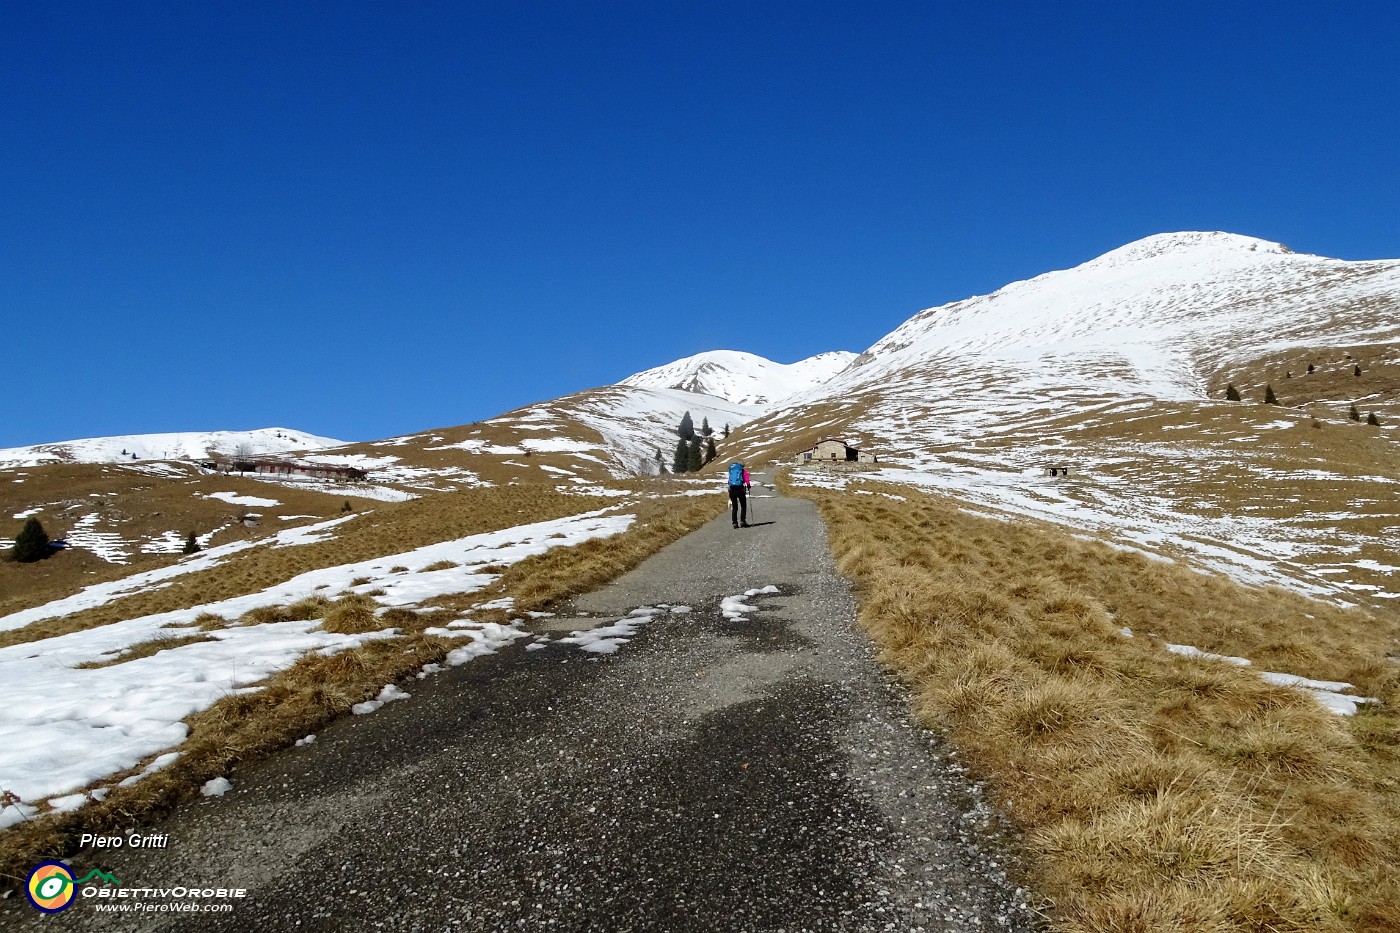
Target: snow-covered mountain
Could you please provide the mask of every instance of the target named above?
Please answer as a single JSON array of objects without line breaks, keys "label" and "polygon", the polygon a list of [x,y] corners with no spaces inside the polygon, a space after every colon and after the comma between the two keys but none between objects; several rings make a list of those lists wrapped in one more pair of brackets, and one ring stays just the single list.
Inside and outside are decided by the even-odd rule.
[{"label": "snow-covered mountain", "polygon": [[656,389],[672,389],[712,396],[745,406],[773,406],[790,396],[822,384],[847,367],[857,354],[845,351],[826,352],[791,364],[781,364],[751,353],[729,350],[706,351],[622,379],[619,385]]},{"label": "snow-covered mountain", "polygon": [[[1016,413],[1041,408],[1051,401],[1063,409],[1072,396],[1091,406],[1123,398],[1188,401],[1220,396],[1217,375],[1254,361],[1313,348],[1320,362],[1328,349],[1400,343],[1400,260],[1352,262],[1294,253],[1280,244],[1232,234],[1191,232],[1153,236],[1114,250],[1070,270],[1052,272],[979,296],[922,311],[860,355],[851,366],[819,385],[784,399],[784,407],[836,401],[852,393],[875,393],[897,404],[926,400],[937,405],[943,430],[959,424],[969,438],[1016,423]],[[1389,365],[1382,351],[1375,364]]]},{"label": "snow-covered mountain", "polygon": [[1375,302],[1388,302],[1392,311],[1400,276],[1400,262],[1350,262],[1294,253],[1280,244],[1232,234],[1192,232],[1152,236],[1117,249],[1077,267],[1006,286],[992,294],[922,311],[862,354],[851,374],[825,388],[869,382],[878,375],[970,357],[1003,364],[1024,388],[1077,383],[1117,391],[1138,391],[1160,398],[1203,398],[1207,394],[1202,363],[1210,370],[1221,360],[1246,359],[1290,346],[1347,345],[1400,337],[1400,317],[1380,315]]},{"label": "snow-covered mountain", "polygon": [[5,449],[0,449],[0,468],[31,467],[49,463],[103,463],[154,459],[167,460],[200,459],[216,454],[232,455],[236,453],[249,455],[278,454],[340,446],[346,442],[289,429],[276,427],[246,431],[184,432],[90,438]]},{"label": "snow-covered mountain", "polygon": [[[789,459],[822,435],[843,437],[897,467],[884,475],[952,491],[962,499],[1112,533],[1121,540],[1190,553],[1247,579],[1335,593],[1385,591],[1395,565],[1374,530],[1391,525],[1400,450],[1400,260],[1346,261],[1292,252],[1280,244],[1218,231],[1149,236],[1080,265],[918,313],[826,382],[791,396],[741,432],[744,457]],[[1380,428],[1347,417],[1353,402],[1361,413],[1379,412]],[[1050,482],[1047,467],[1070,466],[1073,482]],[[1245,395],[1242,404],[1224,401],[1227,381]],[[1262,404],[1270,386],[1282,404]]]}]

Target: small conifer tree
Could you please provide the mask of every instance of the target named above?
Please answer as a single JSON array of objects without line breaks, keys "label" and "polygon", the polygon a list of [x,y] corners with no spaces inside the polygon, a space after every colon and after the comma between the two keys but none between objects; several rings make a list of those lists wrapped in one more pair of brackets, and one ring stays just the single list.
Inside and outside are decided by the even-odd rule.
[{"label": "small conifer tree", "polygon": [[1308,374],[1312,374],[1315,372],[1315,368],[1314,364],[1310,362],[1308,365],[1307,370]]},{"label": "small conifer tree", "polygon": [[1229,401],[1241,401],[1241,395],[1236,387],[1234,387],[1233,383],[1228,383],[1226,389],[1226,399]]},{"label": "small conifer tree", "polygon": [[726,423],[723,429],[723,437],[728,438],[731,431],[730,424]]},{"label": "small conifer tree", "polygon": [[689,468],[689,444],[683,437],[677,441],[677,445],[673,457],[672,472],[678,474],[688,472]]},{"label": "small conifer tree", "polygon": [[1354,368],[1354,376],[1359,378],[1362,374],[1362,369],[1358,363]]},{"label": "small conifer tree", "polygon": [[201,549],[195,534],[192,530],[188,535],[182,550],[184,554],[191,554],[199,552]]},{"label": "small conifer tree", "polygon": [[704,462],[707,464],[715,459],[717,454],[714,438],[712,436],[707,438],[705,451]]},{"label": "small conifer tree", "polygon": [[698,472],[703,465],[703,456],[700,442],[697,438],[689,444],[688,457],[688,472]]},{"label": "small conifer tree", "polygon": [[49,552],[50,539],[39,520],[31,515],[26,521],[15,541],[12,550],[12,556],[15,561],[25,563],[37,561],[45,557]]},{"label": "small conifer tree", "polygon": [[1362,420],[1360,413],[1355,403],[1353,402],[1350,407],[1349,415],[1351,419],[1358,422]]},{"label": "small conifer tree", "polygon": [[690,412],[686,410],[678,427],[678,434],[682,440],[689,441],[695,437],[695,432],[692,418]]},{"label": "small conifer tree", "polygon": [[709,438],[714,433],[713,429],[710,425],[707,416],[702,418],[702,425],[699,433],[704,437]]},{"label": "small conifer tree", "polygon": [[1271,404],[1276,405],[1280,404],[1272,388],[1271,384],[1266,385],[1266,391],[1264,401],[1267,404]]},{"label": "small conifer tree", "polygon": [[1380,426],[1381,423],[1373,410],[1368,415],[1366,424],[1374,426]]}]

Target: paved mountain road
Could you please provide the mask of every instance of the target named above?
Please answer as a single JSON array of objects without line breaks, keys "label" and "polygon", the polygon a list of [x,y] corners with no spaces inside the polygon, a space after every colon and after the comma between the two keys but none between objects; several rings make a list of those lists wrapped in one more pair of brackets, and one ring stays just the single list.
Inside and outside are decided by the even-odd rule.
[{"label": "paved mountain road", "polygon": [[[641,606],[684,603],[695,611],[658,615],[614,655],[595,655],[556,641],[537,651],[517,646],[405,686],[413,698],[334,724],[314,744],[238,770],[229,796],[186,806],[156,829],[170,835],[166,850],[80,853],[75,868],[110,867],[128,888],[188,885],[248,888],[229,914],[100,913],[84,900],[46,925],[94,930],[597,930],[601,931],[1022,930],[1037,927],[1024,895],[1005,876],[1009,852],[978,792],[938,740],[910,723],[904,692],[877,666],[867,639],[854,627],[855,601],[827,553],[824,528],[811,502],[775,497],[758,499],[759,525],[737,531],[718,518],[607,587],[575,601],[570,618],[543,621],[557,636],[569,628],[607,624]],[[770,584],[782,592],[750,600],[759,610],[736,622],[720,616],[722,598]],[[13,898],[0,907],[0,926],[22,928],[45,921]]]}]

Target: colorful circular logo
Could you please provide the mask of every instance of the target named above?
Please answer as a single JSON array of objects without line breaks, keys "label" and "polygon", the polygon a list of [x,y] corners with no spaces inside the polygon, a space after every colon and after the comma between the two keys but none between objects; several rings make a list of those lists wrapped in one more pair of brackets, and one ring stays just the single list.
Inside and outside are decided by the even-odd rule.
[{"label": "colorful circular logo", "polygon": [[76,893],[73,875],[68,867],[60,862],[49,861],[38,864],[29,874],[26,886],[26,894],[32,905],[41,912],[56,913],[66,909],[73,901]]}]

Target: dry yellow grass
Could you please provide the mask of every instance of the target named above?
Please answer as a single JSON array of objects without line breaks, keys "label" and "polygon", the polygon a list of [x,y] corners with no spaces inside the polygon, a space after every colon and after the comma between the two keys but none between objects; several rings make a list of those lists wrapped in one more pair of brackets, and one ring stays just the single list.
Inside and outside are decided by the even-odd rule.
[{"label": "dry yellow grass", "polygon": [[[1250,588],[1071,536],[1049,525],[970,514],[948,500],[899,488],[907,500],[798,489],[818,501],[830,528],[833,554],[860,591],[860,621],[911,688],[917,716],[958,743],[1026,831],[1038,890],[1051,901],[1055,927],[1069,931],[1400,930],[1400,667],[1385,656],[1397,646],[1396,619],[1327,605],[1277,590]],[[1260,668],[1348,682],[1381,701],[1351,718],[1333,716],[1300,692],[1269,685],[1246,668],[1178,657],[1164,650],[1163,639],[1253,659]]]},{"label": "dry yellow grass", "polygon": [[90,661],[75,665],[79,669],[93,669],[113,666],[125,662],[151,656],[161,651],[199,642],[213,641],[212,637],[202,634],[192,635],[175,635],[154,639],[136,644],[126,650],[99,661]]},{"label": "dry yellow grass", "polygon": [[[0,616],[73,593],[86,586],[173,563],[180,555],[142,553],[135,545],[169,532],[207,534],[219,529],[212,543],[219,544],[262,537],[274,526],[279,529],[297,525],[273,520],[275,514],[335,517],[341,502],[320,493],[284,486],[275,486],[242,477],[201,474],[191,465],[172,466],[173,476],[159,476],[140,472],[144,464],[58,464],[0,472],[0,540],[19,531],[20,521],[9,522],[9,515],[39,508],[37,515],[52,539],[65,538],[83,516],[96,514],[100,520],[96,530],[115,532],[132,544],[128,565],[112,564],[81,548],[72,548],[37,564],[19,565],[0,559]],[[276,499],[280,506],[249,508],[206,497],[220,491]],[[259,528],[245,527],[235,519],[252,510],[268,518]]]},{"label": "dry yellow grass", "polygon": [[[373,697],[384,684],[408,677],[430,662],[438,662],[461,641],[425,635],[423,630],[459,618],[460,610],[503,595],[515,596],[518,609],[538,608],[605,582],[712,517],[721,508],[722,498],[663,498],[673,486],[663,480],[637,483],[637,488],[652,494],[636,508],[637,522],[623,535],[551,551],[504,569],[503,577],[486,592],[442,598],[436,612],[389,609],[375,617],[376,602],[368,595],[351,594],[334,601],[314,596],[288,606],[258,607],[238,622],[321,618],[325,630],[351,633],[397,627],[402,635],[329,656],[310,654],[262,683],[259,691],[231,696],[186,720],[191,730],[178,761],[130,787],[112,787],[108,796],[69,814],[49,814],[0,834],[0,877],[18,884],[35,860],[69,854],[81,832],[119,831],[161,815],[195,794],[203,782],[278,750],[346,713],[353,704]],[[523,502],[553,502],[539,490],[509,492],[492,516],[518,515],[513,524],[539,520],[537,510],[520,508]],[[587,497],[563,497],[572,513],[595,506]],[[204,629],[223,627],[228,621],[208,614],[195,621]],[[487,622],[486,612],[473,616]]]}]

